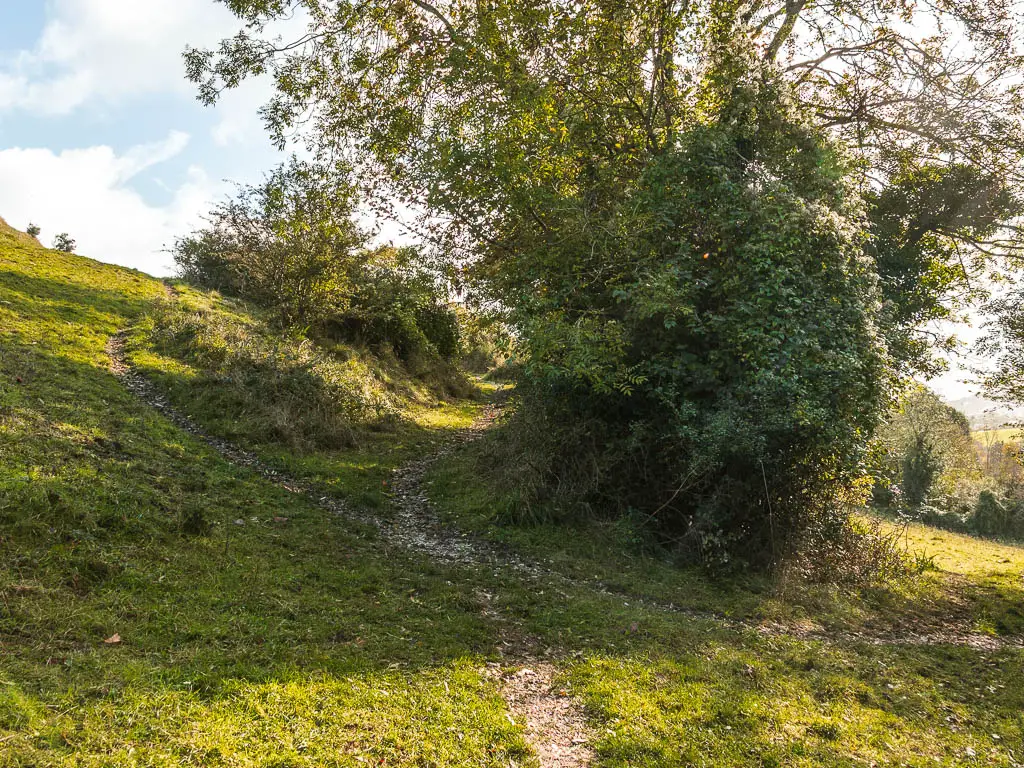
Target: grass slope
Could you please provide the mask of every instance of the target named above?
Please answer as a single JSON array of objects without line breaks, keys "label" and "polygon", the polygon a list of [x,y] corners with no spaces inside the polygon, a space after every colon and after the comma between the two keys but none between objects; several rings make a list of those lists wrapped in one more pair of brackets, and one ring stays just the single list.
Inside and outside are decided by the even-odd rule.
[{"label": "grass slope", "polygon": [[264,460],[293,475],[317,481],[325,490],[361,505],[385,510],[388,478],[403,463],[436,447],[443,435],[471,425],[480,403],[446,396],[450,390],[475,392],[466,380],[447,371],[442,364],[424,365],[421,377],[412,376],[402,364],[338,342],[325,349],[300,334],[289,335],[273,329],[250,304],[179,285],[172,301],[164,302],[139,322],[130,338],[132,363],[167,392],[173,402],[211,432],[228,438],[259,454]]},{"label": "grass slope", "polygon": [[[237,469],[133,399],[108,372],[104,348],[109,334],[136,321],[164,293],[162,284],[137,273],[46,250],[4,228],[0,233],[0,373],[0,765],[364,765],[502,765],[525,751],[520,731],[507,720],[503,703],[474,663],[493,648],[494,631],[479,617],[472,595],[430,564],[412,563],[399,552],[381,553],[369,537],[247,472]],[[188,538],[179,531],[182,512],[198,504],[222,523],[242,518],[246,525],[217,525],[209,537]]]},{"label": "grass slope", "polygon": [[642,595],[732,617],[816,626],[838,631],[939,632],[955,624],[961,631],[1013,636],[1024,635],[1024,550],[916,524],[898,530],[889,522],[877,521],[885,534],[900,535],[907,550],[932,566],[916,578],[868,587],[847,587],[808,584],[792,579],[775,584],[762,577],[738,577],[726,583],[711,583],[701,572],[678,568],[668,560],[638,554],[618,526],[597,520],[517,526],[502,523],[494,512],[508,506],[487,466],[488,452],[473,448],[443,461],[430,476],[432,495],[444,510],[450,523],[556,564],[559,569],[579,579],[602,573],[604,584],[624,594]]},{"label": "grass slope", "polygon": [[[1014,649],[986,652],[958,646],[919,647],[774,636],[639,606],[631,599],[557,583],[524,583],[488,568],[448,568],[385,546],[371,532],[326,515],[300,498],[233,466],[127,394],[108,371],[103,348],[109,334],[129,324],[143,328],[164,287],[143,275],[46,250],[7,229],[0,231],[0,766],[529,766],[537,764],[483,664],[500,660],[526,636],[555,660],[564,686],[586,703],[600,766],[1015,766],[1024,761],[1024,653]],[[914,594],[891,599],[889,607],[837,595],[789,603],[754,581],[724,587],[643,557],[609,555],[606,530],[496,530],[486,514],[493,496],[463,452],[436,469],[432,490],[450,516],[555,561],[556,568],[593,575],[623,588],[753,615],[772,600],[815,621],[833,620],[839,605],[877,615],[914,615]],[[472,416],[472,404],[410,412],[391,437],[356,448],[289,450],[256,440],[255,448],[311,475],[387,508],[387,495],[375,488],[387,467],[429,449],[440,434]],[[955,570],[969,592],[993,577],[1011,600],[1020,600],[1020,551],[942,537],[942,566]],[[146,344],[143,333],[135,354],[181,405],[219,430],[204,381]],[[196,507],[217,523],[208,536],[185,536],[180,521]],[[949,537],[922,529],[912,535]]]}]

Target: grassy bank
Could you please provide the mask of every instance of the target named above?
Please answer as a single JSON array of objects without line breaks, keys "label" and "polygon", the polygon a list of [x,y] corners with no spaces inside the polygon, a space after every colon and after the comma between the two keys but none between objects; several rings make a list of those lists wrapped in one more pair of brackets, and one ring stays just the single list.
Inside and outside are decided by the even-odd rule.
[{"label": "grassy bank", "polygon": [[[1021,551],[920,528],[909,531],[914,543],[933,551],[940,571],[872,595],[840,588],[780,595],[772,583],[750,578],[721,585],[648,555],[610,553],[619,533],[598,524],[518,529],[495,523],[493,488],[465,450],[436,467],[430,491],[449,519],[553,564],[553,569],[613,585],[608,593],[545,576],[533,580],[490,567],[444,565],[390,546],[375,533],[231,464],[130,395],[110,373],[104,347],[110,333],[134,325],[133,358],[194,418],[348,498],[388,513],[387,472],[473,419],[478,402],[406,397],[389,424],[360,431],[353,446],[292,445],[241,429],[223,406],[239,393],[151,335],[166,300],[163,284],[138,273],[44,250],[23,236],[0,228],[0,756],[0,766],[537,766],[537,761],[486,664],[527,665],[518,647],[549,658],[559,669],[559,684],[584,703],[599,766],[1014,766],[1024,761],[1024,651],[868,641],[846,635],[830,641],[762,631],[640,605],[630,593],[738,616],[856,629],[916,627],[946,611],[968,616],[972,626],[998,635],[1015,629],[1009,606],[1021,606]],[[182,523],[198,509],[212,524],[203,535],[189,534]],[[994,596],[986,620],[978,594]]]},{"label": "grassy bank", "polygon": [[477,387],[462,374],[439,360],[421,362],[415,369],[385,354],[278,329],[256,306],[179,284],[168,301],[161,301],[136,325],[129,339],[131,363],[167,393],[171,401],[209,431],[232,440],[291,474],[314,480],[330,492],[364,506],[385,510],[388,480],[395,467],[436,447],[446,435],[470,425],[480,408]]}]

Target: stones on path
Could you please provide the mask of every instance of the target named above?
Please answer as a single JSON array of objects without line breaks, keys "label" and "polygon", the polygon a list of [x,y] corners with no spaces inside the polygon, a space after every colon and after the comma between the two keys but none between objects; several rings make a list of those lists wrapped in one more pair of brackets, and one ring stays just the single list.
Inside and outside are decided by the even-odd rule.
[{"label": "stones on path", "polygon": [[405,464],[394,472],[391,485],[396,513],[391,521],[355,508],[305,482],[272,468],[254,454],[207,432],[168,402],[155,385],[130,366],[125,355],[125,331],[112,336],[106,345],[111,370],[138,399],[154,408],[182,430],[202,440],[233,464],[249,469],[290,492],[304,495],[329,513],[352,519],[377,529],[387,543],[422,554],[442,563],[506,570],[522,578],[576,588],[581,588],[625,600],[634,607],[673,613],[739,631],[817,641],[917,646],[950,644],[992,652],[1004,648],[1024,648],[1024,637],[995,637],[962,627],[924,628],[915,631],[881,630],[873,632],[834,631],[821,628],[738,620],[665,602],[629,595],[610,589],[598,579],[574,579],[539,561],[528,559],[506,548],[443,524],[424,488],[424,479],[431,466],[459,446],[482,435],[497,417],[500,409],[489,405],[480,419],[430,457]]},{"label": "stones on path", "polygon": [[[442,524],[423,488],[424,477],[431,465],[454,449],[454,441],[429,458],[409,463],[395,471],[392,486],[396,511],[394,520],[386,521],[353,510],[336,499],[321,494],[314,486],[270,467],[254,454],[207,432],[186,415],[172,406],[153,384],[129,364],[125,348],[126,332],[120,332],[109,339],[106,349],[112,372],[133,395],[159,412],[179,428],[208,444],[230,463],[247,468],[290,492],[303,494],[331,514],[344,516],[376,526],[387,542],[428,556],[437,561],[461,565],[485,565],[510,569],[522,576],[538,578],[549,573],[546,569],[503,551],[491,544]],[[585,717],[565,690],[555,690],[556,671],[552,664],[520,660],[490,667],[501,680],[500,688],[511,712],[525,724],[525,733],[543,768],[585,768],[593,756],[588,743]],[[493,406],[460,438],[463,442],[480,434],[496,417]],[[244,527],[246,521],[240,518],[233,523]],[[284,523],[287,518],[273,518]]]},{"label": "stones on path", "polygon": [[501,691],[516,722],[524,725],[525,737],[538,758],[542,768],[579,768],[590,764],[595,755],[590,745],[592,735],[582,711],[566,687],[558,683],[558,670],[549,663],[531,659],[522,661],[518,668],[496,665],[488,666],[489,676],[498,678]]}]

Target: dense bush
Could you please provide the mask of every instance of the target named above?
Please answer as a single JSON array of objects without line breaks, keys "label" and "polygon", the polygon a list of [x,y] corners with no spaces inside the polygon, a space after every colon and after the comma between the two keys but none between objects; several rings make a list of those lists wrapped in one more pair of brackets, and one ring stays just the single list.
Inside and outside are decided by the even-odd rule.
[{"label": "dense bush", "polygon": [[[521,491],[521,515],[540,509],[599,509],[645,520],[665,541],[706,562],[764,565],[794,550],[813,528],[844,519],[855,488],[866,442],[887,399],[885,354],[873,328],[874,284],[864,261],[861,210],[842,161],[826,140],[805,124],[787,92],[764,77],[741,74],[715,95],[722,99],[714,119],[690,129],[648,164],[620,198],[598,183],[580,199],[564,199],[561,219],[546,222],[558,235],[522,242],[519,263],[510,266],[508,302],[528,352],[513,426],[510,483]],[[534,290],[525,295],[514,292],[527,283]]]},{"label": "dense bush", "polygon": [[976,506],[970,521],[970,527],[975,531],[981,534],[996,535],[1004,535],[1010,532],[1013,526],[1013,511],[1000,501],[992,491],[984,491],[979,494]]},{"label": "dense bush", "polygon": [[460,340],[459,321],[455,310],[449,303],[435,276],[421,265],[417,249],[384,247],[366,253],[362,264],[353,277],[353,292],[348,309],[335,315],[328,323],[329,330],[349,340],[380,348],[387,346],[402,360],[414,366],[425,358],[436,356],[449,360],[457,356]]},{"label": "dense bush", "polygon": [[283,326],[312,328],[351,341],[389,348],[401,359],[417,366],[432,355],[452,360],[460,349],[458,320],[437,277],[423,266],[416,249],[367,248],[366,238],[354,222],[358,195],[346,171],[294,161],[275,170],[260,186],[242,188],[236,197],[218,206],[210,215],[208,227],[176,242],[174,253],[181,277],[192,283],[250,300],[275,312]]}]

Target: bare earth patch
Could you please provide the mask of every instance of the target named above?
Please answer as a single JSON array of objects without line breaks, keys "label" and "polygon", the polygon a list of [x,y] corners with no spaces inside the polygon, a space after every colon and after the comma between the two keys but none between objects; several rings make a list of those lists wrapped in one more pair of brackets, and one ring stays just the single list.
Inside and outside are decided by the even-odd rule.
[{"label": "bare earth patch", "polygon": [[524,724],[526,737],[538,758],[542,768],[579,768],[589,765],[595,756],[590,745],[591,738],[584,715],[567,688],[557,683],[557,669],[549,663],[533,660],[523,662],[523,666],[515,667],[494,665],[488,669],[491,676],[500,678],[501,691],[517,722]]}]

